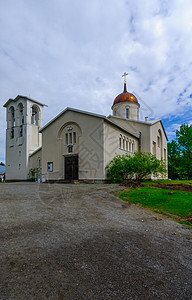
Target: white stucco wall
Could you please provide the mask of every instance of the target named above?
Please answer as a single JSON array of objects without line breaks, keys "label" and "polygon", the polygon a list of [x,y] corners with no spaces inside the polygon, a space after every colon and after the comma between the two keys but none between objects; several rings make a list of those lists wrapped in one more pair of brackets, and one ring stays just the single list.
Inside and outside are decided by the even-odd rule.
[{"label": "white stucco wall", "polygon": [[[122,130],[107,122],[105,122],[104,125],[104,172],[106,172],[106,167],[109,163],[114,157],[116,155],[123,155],[128,154],[133,155],[133,153],[139,150],[139,138],[135,137],[127,132]],[[126,142],[131,143],[131,148],[130,145],[126,145]],[[121,148],[120,145],[120,137],[121,139]],[[123,139],[125,140],[124,145],[123,144]]]},{"label": "white stucco wall", "polygon": [[[40,168],[41,171],[42,157],[42,148],[40,148],[40,149],[34,152],[29,158],[29,169],[35,169],[40,167]],[[39,165],[39,159],[40,161],[40,166]]]},{"label": "white stucco wall", "polygon": [[124,119],[112,116],[110,116],[109,119],[110,119],[117,124],[132,133],[139,135],[140,131],[141,133],[141,152],[150,152],[151,150],[151,145],[150,147],[151,141],[150,128],[150,124],[146,122],[139,122],[131,120]]},{"label": "white stucco wall", "polygon": [[[64,160],[66,155],[67,156],[79,155],[79,179],[97,179],[99,180],[104,178],[103,167],[103,119],[97,117],[68,110],[43,130],[42,147],[42,174],[49,179],[65,179]],[[67,146],[65,142],[65,130],[66,126],[73,126],[77,133],[77,145],[74,146],[73,153],[68,153]],[[47,162],[53,162],[53,172],[47,172]]]},{"label": "white stucco wall", "polygon": [[[31,100],[21,97],[17,97],[16,99],[10,101],[6,107],[7,122],[6,139],[6,180],[25,180],[28,178],[29,166],[29,155],[34,151],[40,147],[42,142],[41,137],[42,133],[39,133],[39,129],[42,125],[43,105],[37,103],[30,99]],[[35,105],[39,110],[39,120],[38,125],[31,124],[31,120],[32,106]],[[15,121],[14,125],[11,121],[11,117],[10,108],[13,107],[14,109]],[[20,112],[19,108],[21,104],[23,107],[23,123],[21,123]],[[20,126],[22,125],[23,134],[20,137]],[[14,138],[11,137],[11,131],[13,127],[14,133]]]}]

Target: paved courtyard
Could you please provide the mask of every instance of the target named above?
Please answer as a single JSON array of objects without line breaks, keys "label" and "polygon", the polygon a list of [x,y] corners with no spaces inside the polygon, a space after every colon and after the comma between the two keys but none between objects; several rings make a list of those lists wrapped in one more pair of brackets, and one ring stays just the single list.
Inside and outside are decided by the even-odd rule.
[{"label": "paved courtyard", "polygon": [[124,188],[113,185],[79,185],[20,183],[0,184],[0,231],[1,239],[0,243],[1,263],[0,278],[1,282],[0,293],[0,299],[10,300],[15,299],[56,299],[156,299],[192,299],[192,230],[168,219],[143,208],[123,202],[115,196],[114,192]]}]

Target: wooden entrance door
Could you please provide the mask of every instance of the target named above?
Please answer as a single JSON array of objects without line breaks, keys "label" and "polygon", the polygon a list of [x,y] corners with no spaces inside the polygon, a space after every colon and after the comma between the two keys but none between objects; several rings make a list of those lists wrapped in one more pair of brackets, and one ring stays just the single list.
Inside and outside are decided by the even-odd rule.
[{"label": "wooden entrance door", "polygon": [[78,156],[68,156],[70,157],[65,157],[65,180],[78,180]]}]

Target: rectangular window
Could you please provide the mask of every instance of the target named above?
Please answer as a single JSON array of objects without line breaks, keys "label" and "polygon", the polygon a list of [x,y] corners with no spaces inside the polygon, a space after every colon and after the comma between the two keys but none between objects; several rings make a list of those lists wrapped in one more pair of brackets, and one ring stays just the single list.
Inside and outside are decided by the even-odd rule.
[{"label": "rectangular window", "polygon": [[126,118],[129,119],[129,109],[127,107],[126,112]]},{"label": "rectangular window", "polygon": [[41,160],[39,158],[38,163],[38,168],[41,168]]},{"label": "rectangular window", "polygon": [[72,133],[69,133],[69,144],[72,144]]},{"label": "rectangular window", "polygon": [[165,162],[167,157],[166,156],[166,149],[164,147],[164,158]]},{"label": "rectangular window", "polygon": [[67,146],[68,144],[68,133],[65,134],[65,140]]},{"label": "rectangular window", "polygon": [[125,149],[125,140],[123,138],[123,149]]},{"label": "rectangular window", "polygon": [[14,127],[12,127],[11,130],[11,134],[10,138],[13,139],[14,137]]},{"label": "rectangular window", "polygon": [[73,142],[75,145],[76,141],[76,132],[73,132]]},{"label": "rectangular window", "polygon": [[20,125],[20,129],[19,134],[20,137],[23,136],[23,127],[24,126]]},{"label": "rectangular window", "polygon": [[126,142],[126,149],[128,152],[128,139]]},{"label": "rectangular window", "polygon": [[157,140],[157,144],[159,148],[160,146],[160,137],[158,135]]},{"label": "rectangular window", "polygon": [[49,172],[53,172],[53,162],[48,162],[47,165],[47,171]]},{"label": "rectangular window", "polygon": [[68,153],[72,153],[73,151],[73,146],[69,146],[68,149]]}]

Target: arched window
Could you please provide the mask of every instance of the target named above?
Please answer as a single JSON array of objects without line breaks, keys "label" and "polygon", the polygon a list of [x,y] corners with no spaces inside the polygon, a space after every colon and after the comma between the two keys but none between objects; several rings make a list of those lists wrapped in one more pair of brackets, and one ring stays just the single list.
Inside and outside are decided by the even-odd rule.
[{"label": "arched window", "polygon": [[153,141],[153,155],[157,156],[156,155],[156,142]]},{"label": "arched window", "polygon": [[126,151],[130,150],[129,149],[128,144],[129,146],[128,138],[126,141]]},{"label": "arched window", "polygon": [[125,136],[123,139],[123,146],[122,147],[124,151],[125,149]]},{"label": "arched window", "polygon": [[35,105],[32,106],[32,111],[31,122],[32,124],[38,126],[39,124],[39,108]]},{"label": "arched window", "polygon": [[19,125],[23,125],[24,123],[24,113],[23,112],[24,108],[22,103],[21,102],[18,106],[18,113]]},{"label": "arched window", "polygon": [[127,151],[129,151],[129,139],[127,139]]},{"label": "arched window", "polygon": [[[81,137],[82,133],[81,129],[77,123],[73,122],[67,122],[67,123],[63,125],[60,129],[58,133],[57,140],[60,141],[58,144],[59,149],[58,150],[63,160],[63,154],[68,155],[66,154],[72,155],[70,154],[75,155],[79,153],[79,137]],[[81,146],[84,147],[86,146]]]},{"label": "arched window", "polygon": [[15,120],[15,111],[13,106],[11,106],[9,110],[9,125],[11,129],[10,133],[10,137],[11,139],[14,138],[14,134]]},{"label": "arched window", "polygon": [[129,144],[129,151],[132,152],[132,143],[130,139]]},{"label": "arched window", "polygon": [[23,136],[23,128],[24,120],[24,116],[23,109],[24,111],[23,105],[21,102],[18,106],[18,118],[19,132],[19,136]]},{"label": "arched window", "polygon": [[74,130],[73,126],[68,126],[67,128],[67,132],[65,134],[65,144],[67,145],[68,149],[68,153],[72,153],[73,151],[73,147],[77,142],[77,132],[75,131]]},{"label": "arched window", "polygon": [[129,108],[126,108],[126,119],[129,119]]},{"label": "arched window", "polygon": [[10,124],[11,126],[9,127],[14,127],[15,125],[15,111],[13,106],[11,106],[9,110],[9,116]]},{"label": "arched window", "polygon": [[122,146],[122,136],[120,134],[119,141],[119,147],[121,150]]},{"label": "arched window", "polygon": [[160,128],[158,131],[157,141],[157,145],[160,149],[160,158],[164,157],[163,156],[162,147],[162,134]]}]

